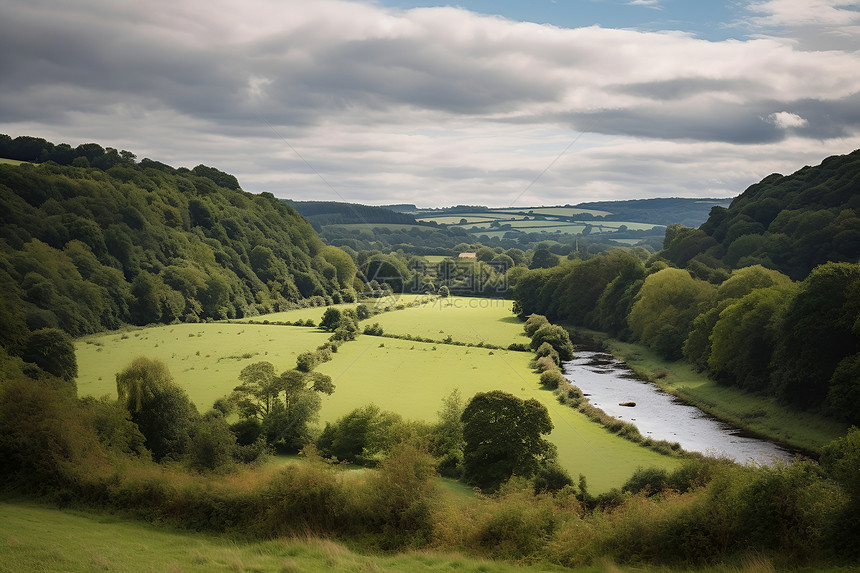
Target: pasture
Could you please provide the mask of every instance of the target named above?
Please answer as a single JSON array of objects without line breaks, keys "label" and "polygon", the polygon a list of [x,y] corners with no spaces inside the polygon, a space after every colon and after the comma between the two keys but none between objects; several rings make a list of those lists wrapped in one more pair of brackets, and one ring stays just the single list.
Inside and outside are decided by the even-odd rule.
[{"label": "pasture", "polygon": [[[538,377],[528,366],[532,353],[462,346],[362,335],[355,341],[343,344],[330,362],[319,365],[316,370],[332,377],[337,390],[324,398],[319,423],[331,422],[358,407],[371,403],[411,419],[433,422],[444,398],[457,388],[465,401],[478,392],[499,389],[525,399],[536,398],[548,407],[555,428],[549,439],[557,446],[560,463],[574,476],[585,474],[592,492],[598,493],[620,485],[639,467],[673,467],[679,462],[616,436],[569,407],[559,405],[551,392],[539,388]],[[321,346],[330,335],[315,328],[225,322],[220,323],[168,325],[82,338],[76,344],[79,366],[78,395],[116,396],[115,375],[138,355],[161,359],[201,412],[209,409],[215,400],[228,394],[238,383],[239,372],[248,364],[262,360],[272,362],[278,371],[294,368],[297,354]],[[506,346],[514,342],[526,343],[521,322],[511,314],[511,301],[460,297],[433,300],[422,305],[380,314],[363,323],[379,322],[386,334],[408,334],[440,340],[448,336],[455,341]],[[315,311],[310,317],[319,323],[324,307],[279,313],[284,320],[294,321],[308,311]]]},{"label": "pasture", "polygon": [[[176,383],[183,387],[201,412],[210,408],[215,400],[231,392],[238,383],[238,373],[248,364],[263,360],[270,361],[279,372],[294,367],[298,353],[313,349],[327,341],[330,335],[315,328],[229,323],[167,325],[86,337],[75,341],[79,372],[77,382],[79,395],[101,396],[106,394],[116,398],[115,375],[140,355],[160,360],[167,365]],[[324,309],[316,307],[315,322],[319,321]]]},{"label": "pasture", "polygon": [[679,460],[664,456],[614,435],[569,407],[559,405],[550,391],[540,389],[537,376],[529,367],[530,353],[416,342],[364,335],[354,342],[343,345],[332,361],[318,366],[317,370],[331,376],[336,387],[335,393],[324,399],[320,415],[321,423],[330,422],[363,405],[374,403],[382,409],[397,412],[405,418],[433,422],[444,398],[457,388],[465,401],[476,393],[498,389],[525,399],[535,398],[547,406],[555,428],[549,438],[557,447],[559,462],[575,477],[581,473],[586,476],[591,492],[599,493],[621,485],[639,467],[675,467]]},{"label": "pasture", "polygon": [[528,339],[523,335],[522,322],[512,314],[512,300],[462,297],[433,298],[418,306],[375,316],[367,322],[378,322],[386,334],[411,335],[441,341],[449,336],[455,341],[474,344],[483,343],[506,347],[513,343],[528,343]]}]

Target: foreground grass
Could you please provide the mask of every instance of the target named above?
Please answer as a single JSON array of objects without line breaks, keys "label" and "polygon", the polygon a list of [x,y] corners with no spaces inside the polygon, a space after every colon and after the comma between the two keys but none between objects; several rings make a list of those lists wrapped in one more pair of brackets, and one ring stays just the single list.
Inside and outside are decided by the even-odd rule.
[{"label": "foreground grass", "polygon": [[81,572],[102,571],[140,572],[171,571],[179,572],[242,571],[448,571],[542,571],[563,569],[542,567],[517,567],[504,563],[434,552],[415,552],[392,555],[363,555],[352,551],[342,544],[316,538],[275,540],[262,542],[243,542],[223,537],[165,529],[105,514],[61,511],[30,503],[0,502],[0,572],[55,571]]},{"label": "foreground grass", "polygon": [[574,478],[581,473],[586,476],[591,492],[600,493],[621,485],[639,467],[661,467],[672,470],[680,460],[662,455],[612,434],[577,411],[559,404],[551,392],[539,388],[538,377],[529,367],[530,353],[416,342],[363,335],[356,341],[343,345],[332,361],[319,366],[317,370],[333,377],[336,392],[324,400],[320,422],[331,422],[358,407],[372,402],[384,410],[395,411],[405,418],[433,422],[444,398],[457,388],[466,401],[479,391],[502,390],[524,399],[535,398],[547,406],[555,428],[549,438],[557,446],[559,462]]},{"label": "foreground grass", "polygon": [[[0,572],[60,571],[69,572],[113,571],[124,572],[208,572],[219,571],[242,572],[340,571],[417,572],[426,571],[499,572],[566,571],[589,573],[653,572],[662,573],[699,571],[703,573],[770,573],[778,571],[770,559],[756,555],[742,556],[730,563],[698,568],[675,568],[648,566],[618,566],[608,557],[596,559],[594,565],[568,568],[547,564],[519,565],[447,552],[427,550],[385,554],[359,553],[342,544],[327,539],[310,537],[254,542],[241,541],[228,537],[174,530],[122,518],[105,513],[64,511],[25,501],[0,501]],[[857,571],[855,567],[801,568],[796,571],[825,571],[840,572]]]},{"label": "foreground grass", "polygon": [[667,362],[643,345],[605,339],[610,352],[666,390],[712,415],[744,429],[810,453],[818,453],[823,445],[846,434],[848,426],[815,414],[799,411],[779,403],[773,398],[756,395],[736,388],[719,385],[685,361]]}]

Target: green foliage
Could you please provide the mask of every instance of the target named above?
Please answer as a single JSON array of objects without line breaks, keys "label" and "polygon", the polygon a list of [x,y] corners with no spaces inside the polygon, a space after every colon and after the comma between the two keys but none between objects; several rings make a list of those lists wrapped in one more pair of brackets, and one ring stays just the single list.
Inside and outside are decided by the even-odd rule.
[{"label": "green foliage", "polygon": [[[127,324],[188,322],[249,316],[289,308],[304,297],[351,297],[355,266],[350,257],[338,248],[324,245],[304,218],[268,193],[256,196],[242,192],[234,177],[205,166],[180,171],[147,159],[136,164],[132,153],[105,150],[93,143],[74,151],[93,168],[70,167],[71,160],[34,166],[0,165],[0,287],[0,316],[8,326],[0,339],[5,348],[20,354],[28,332],[46,328],[59,328],[74,337]],[[37,144],[44,149],[54,149],[47,142]]]},{"label": "green foliage", "polygon": [[817,268],[800,284],[797,294],[789,303],[779,327],[781,333],[775,349],[773,381],[778,393],[791,403],[806,407],[822,405],[827,395],[831,379],[840,361],[857,353],[860,336],[856,328],[856,317],[860,315],[860,264],[828,263]]},{"label": "green foliage", "polygon": [[553,459],[555,452],[554,447],[541,435],[550,433],[553,427],[546,407],[535,399],[523,400],[499,390],[477,394],[470,400],[462,414],[464,443],[464,476],[469,482],[492,492],[513,475],[532,477],[544,462]]},{"label": "green foliage", "polygon": [[229,397],[229,402],[237,405],[240,415],[246,420],[252,420],[257,423],[246,422],[236,429],[242,433],[238,440],[244,445],[250,445],[263,433],[269,445],[280,445],[297,450],[304,446],[308,441],[309,424],[317,420],[322,405],[320,394],[332,395],[335,388],[330,376],[311,371],[312,367],[302,371],[301,366],[315,365],[325,357],[332,358],[328,346],[299,355],[297,369],[285,371],[276,376],[273,364],[265,361],[256,362],[244,367],[239,376],[241,383]]},{"label": "green foliage", "polygon": [[693,320],[699,313],[699,305],[710,301],[714,289],[710,284],[693,278],[685,270],[666,268],[648,276],[639,292],[629,315],[628,320],[632,334],[666,358],[673,359],[680,358],[683,345],[691,329]]},{"label": "green foliage", "polygon": [[548,320],[544,315],[532,314],[527,318],[523,327],[525,333],[527,337],[532,338],[537,330],[542,326],[549,324]]},{"label": "green foliage", "polygon": [[33,363],[52,375],[72,383],[78,372],[74,346],[70,337],[63,331],[53,328],[44,328],[31,333],[25,345],[22,356],[25,361]]},{"label": "green foliage", "polygon": [[573,346],[568,333],[565,329],[557,325],[545,324],[536,330],[532,338],[530,345],[532,349],[538,349],[545,344],[549,345],[557,354],[560,360],[565,361],[573,359]]},{"label": "green foliage", "polygon": [[747,266],[759,264],[776,269],[796,280],[801,280],[814,268],[829,261],[844,262],[857,262],[860,251],[860,218],[857,214],[858,202],[856,190],[860,176],[860,154],[856,151],[847,155],[829,157],[816,167],[806,167],[788,176],[775,174],[750,187],[734,200],[728,209],[715,207],[707,221],[698,230],[688,229],[671,234],[668,229],[663,255],[680,267],[699,254],[709,254],[729,266]]},{"label": "green foliage", "polygon": [[221,415],[207,415],[195,423],[192,433],[192,437],[188,448],[187,459],[192,468],[200,470],[214,470],[228,465],[233,462],[234,454],[236,450],[237,438]]},{"label": "green foliage", "polygon": [[175,459],[181,458],[187,451],[192,433],[192,428],[199,416],[195,407],[188,398],[184,390],[176,385],[166,366],[160,361],[140,357],[135,359],[122,371],[116,374],[118,400],[129,412],[132,420],[138,427],[145,438],[145,444],[152,454],[154,461],[160,461],[166,458]]}]

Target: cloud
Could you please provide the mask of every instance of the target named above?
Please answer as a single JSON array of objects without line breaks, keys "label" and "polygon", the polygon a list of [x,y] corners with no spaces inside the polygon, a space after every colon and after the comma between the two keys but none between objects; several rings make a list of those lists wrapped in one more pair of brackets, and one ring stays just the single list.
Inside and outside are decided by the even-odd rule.
[{"label": "cloud", "polygon": [[769,114],[766,119],[767,122],[771,123],[780,129],[798,128],[807,125],[807,120],[796,114],[789,112],[782,111]]},{"label": "cloud", "polygon": [[[528,192],[535,203],[660,194],[737,194],[754,179],[751,157],[763,161],[758,178],[793,159],[851,151],[860,130],[860,52],[853,50],[808,51],[776,35],[711,43],[682,32],[649,33],[593,27],[570,29],[507,20],[450,7],[395,10],[368,3],[331,0],[153,1],[145,5],[92,0],[57,5],[46,0],[8,1],[0,27],[0,131],[70,142],[95,141],[176,165],[209,164],[236,174],[245,188],[286,197],[391,202],[485,202],[499,205],[518,196],[580,133],[586,133]],[[760,28],[790,21],[786,3],[757,3]],[[846,27],[853,21],[834,3],[835,14]],[[683,155],[683,163],[659,154]]]}]

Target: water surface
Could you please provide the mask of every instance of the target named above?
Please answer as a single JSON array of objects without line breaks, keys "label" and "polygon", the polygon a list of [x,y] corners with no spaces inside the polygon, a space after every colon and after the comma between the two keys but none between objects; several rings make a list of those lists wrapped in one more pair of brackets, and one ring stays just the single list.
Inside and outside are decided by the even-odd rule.
[{"label": "water surface", "polygon": [[[728,457],[740,462],[772,463],[775,459],[791,461],[793,453],[773,443],[744,434],[742,430],[709,416],[700,410],[661,390],[656,384],[638,379],[628,366],[608,353],[578,348],[575,359],[564,363],[564,376],[581,389],[591,403],[611,416],[636,425],[643,436],[679,443],[685,450],[716,456]],[[620,403],[635,402],[635,407],[621,406]]]}]

